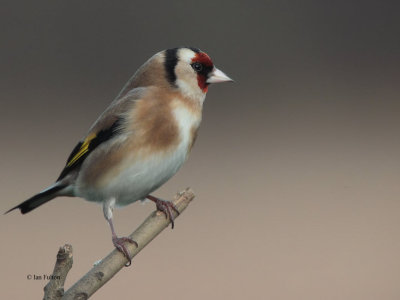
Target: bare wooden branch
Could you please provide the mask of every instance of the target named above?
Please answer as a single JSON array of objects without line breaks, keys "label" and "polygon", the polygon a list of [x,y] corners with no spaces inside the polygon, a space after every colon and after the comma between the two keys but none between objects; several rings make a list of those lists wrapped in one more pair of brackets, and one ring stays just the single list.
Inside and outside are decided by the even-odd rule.
[{"label": "bare wooden branch", "polygon": [[[110,254],[103,259],[69,289],[67,290],[62,298],[64,300],[82,300],[87,299],[108,281],[126,265],[127,259],[118,251],[115,248]],[[138,248],[131,244],[126,245],[131,257],[135,256],[162,231],[169,225],[170,220],[166,219],[165,214],[155,210],[129,237],[137,242],[139,246]],[[188,188],[184,191],[177,194],[173,202],[175,206],[181,214],[195,196],[192,190]],[[174,217],[177,217],[177,213],[173,211]]]},{"label": "bare wooden branch", "polygon": [[72,249],[72,245],[67,244],[60,248],[57,254],[57,258],[53,272],[51,276],[50,275],[50,280],[44,288],[44,300],[56,300],[60,299],[64,294],[64,284],[68,273],[72,266],[73,262]]}]

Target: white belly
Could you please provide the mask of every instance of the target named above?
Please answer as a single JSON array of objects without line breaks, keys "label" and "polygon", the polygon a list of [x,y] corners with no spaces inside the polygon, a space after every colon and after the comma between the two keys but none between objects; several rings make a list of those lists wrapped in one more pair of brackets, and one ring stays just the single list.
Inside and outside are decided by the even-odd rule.
[{"label": "white belly", "polygon": [[160,154],[156,154],[138,162],[134,163],[124,171],[112,179],[102,192],[104,198],[116,197],[116,206],[124,206],[136,201],[143,199],[149,194],[158,188],[173,176],[179,169],[186,160],[187,152],[187,148],[181,145],[178,149],[162,155]]}]

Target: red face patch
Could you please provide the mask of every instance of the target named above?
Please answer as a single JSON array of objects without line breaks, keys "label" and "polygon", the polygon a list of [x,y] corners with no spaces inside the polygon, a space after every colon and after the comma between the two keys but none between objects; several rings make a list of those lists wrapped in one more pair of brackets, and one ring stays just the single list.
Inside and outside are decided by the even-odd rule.
[{"label": "red face patch", "polygon": [[202,64],[207,67],[213,67],[213,63],[211,59],[207,54],[203,52],[198,52],[200,53],[196,53],[195,57],[192,60],[192,62],[198,62]]},{"label": "red face patch", "polygon": [[211,59],[207,54],[203,52],[198,52],[200,53],[196,53],[195,57],[192,59],[192,63],[199,63],[203,66],[203,70],[197,73],[197,76],[198,84],[201,90],[205,93],[207,92],[208,88],[207,77],[208,73],[212,71],[213,67],[213,63]]}]

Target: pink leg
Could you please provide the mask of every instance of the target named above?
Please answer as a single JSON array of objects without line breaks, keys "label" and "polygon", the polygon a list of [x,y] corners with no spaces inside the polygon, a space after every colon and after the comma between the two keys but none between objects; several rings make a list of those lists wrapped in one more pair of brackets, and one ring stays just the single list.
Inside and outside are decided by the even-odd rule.
[{"label": "pink leg", "polygon": [[112,234],[112,240],[115,247],[128,259],[128,264],[127,262],[126,266],[130,266],[131,264],[131,259],[128,251],[126,248],[124,243],[127,242],[134,244],[137,248],[138,246],[137,242],[127,237],[117,237],[117,236],[114,229],[113,223],[111,218],[107,220],[110,226]]}]

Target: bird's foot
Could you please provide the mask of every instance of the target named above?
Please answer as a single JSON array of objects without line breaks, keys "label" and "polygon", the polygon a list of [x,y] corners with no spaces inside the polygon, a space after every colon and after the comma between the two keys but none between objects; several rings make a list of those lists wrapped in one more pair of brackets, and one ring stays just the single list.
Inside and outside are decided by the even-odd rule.
[{"label": "bird's foot", "polygon": [[157,210],[158,210],[164,213],[167,219],[169,219],[171,223],[171,227],[173,230],[174,226],[174,222],[175,216],[174,218],[173,210],[178,215],[180,214],[178,210],[176,208],[174,204],[170,201],[160,199],[150,195],[146,197],[150,200],[151,200],[156,203]]},{"label": "bird's foot", "polygon": [[128,260],[128,263],[124,266],[130,266],[131,264],[131,259],[128,251],[125,245],[125,242],[129,242],[130,243],[135,244],[136,247],[138,247],[138,243],[130,238],[126,237],[120,237],[114,236],[112,239],[113,243],[117,250],[121,252]]}]

